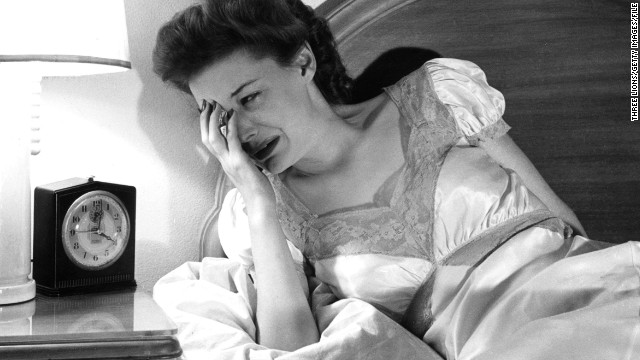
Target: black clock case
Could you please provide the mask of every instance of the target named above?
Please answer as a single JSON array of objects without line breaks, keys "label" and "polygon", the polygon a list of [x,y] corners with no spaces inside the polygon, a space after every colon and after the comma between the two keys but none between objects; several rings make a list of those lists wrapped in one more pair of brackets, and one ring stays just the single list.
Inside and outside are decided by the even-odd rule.
[{"label": "black clock case", "polygon": [[[112,290],[126,288],[132,288],[136,286],[134,275],[135,261],[135,245],[136,191],[135,187],[131,186],[94,181],[90,178],[75,178],[36,187],[34,191],[33,258],[33,279],[35,280],[38,293],[55,296]],[[113,264],[106,268],[98,270],[86,270],[78,267],[69,259],[63,247],[62,240],[62,229],[64,216],[69,208],[76,199],[86,193],[95,190],[109,191],[120,199],[128,212],[130,220],[130,236],[126,247],[123,253]]]}]

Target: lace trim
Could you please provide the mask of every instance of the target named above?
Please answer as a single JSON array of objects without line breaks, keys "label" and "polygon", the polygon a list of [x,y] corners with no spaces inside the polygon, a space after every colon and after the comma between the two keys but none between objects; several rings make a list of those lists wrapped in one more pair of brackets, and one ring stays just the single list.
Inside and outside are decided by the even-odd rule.
[{"label": "lace trim", "polygon": [[499,118],[496,122],[489,125],[485,127],[479,132],[473,135],[467,137],[469,144],[473,146],[478,146],[481,141],[485,141],[497,138],[507,133],[511,128],[503,119],[504,118]]},{"label": "lace trim", "polygon": [[435,258],[432,243],[433,226],[435,210],[435,189],[440,170],[446,155],[461,135],[448,109],[437,97],[434,89],[432,80],[425,65],[396,84],[385,89],[401,112],[406,118],[412,120],[413,130],[410,136],[410,150],[408,154],[408,162],[413,165],[407,169],[407,173],[401,178],[401,185],[396,189],[403,193],[403,201],[398,203],[397,211],[415,233],[419,234],[428,257],[432,262]]},{"label": "lace trim", "polygon": [[376,208],[343,214],[338,218],[323,218],[316,220],[306,233],[308,240],[304,253],[311,260],[319,260],[339,255],[372,254],[381,254],[395,256],[418,258],[432,260],[422,243],[421,237],[401,220],[396,212],[390,208]]}]

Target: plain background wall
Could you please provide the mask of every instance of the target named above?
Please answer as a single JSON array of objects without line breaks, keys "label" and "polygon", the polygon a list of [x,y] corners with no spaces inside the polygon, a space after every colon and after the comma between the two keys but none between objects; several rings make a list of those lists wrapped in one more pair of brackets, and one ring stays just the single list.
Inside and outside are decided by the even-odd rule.
[{"label": "plain background wall", "polygon": [[[186,261],[197,261],[199,254],[199,238],[206,214],[210,211],[213,200],[213,182],[220,165],[200,143],[198,116],[194,99],[164,85],[152,71],[151,55],[158,28],[178,11],[198,1],[192,0],[157,1],[153,0],[126,0],[125,5],[132,70],[121,73],[81,77],[45,78],[42,82],[41,139],[42,152],[31,159],[32,187],[74,177],[96,176],[96,180],[131,185],[137,187],[136,274],[139,288],[150,291],[160,277]],[[323,1],[307,0],[313,7]]]}]

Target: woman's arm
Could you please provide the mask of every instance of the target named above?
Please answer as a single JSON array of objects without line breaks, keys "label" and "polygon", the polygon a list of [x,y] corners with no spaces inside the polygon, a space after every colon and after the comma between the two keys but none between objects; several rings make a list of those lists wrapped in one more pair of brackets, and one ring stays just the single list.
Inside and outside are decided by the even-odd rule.
[{"label": "woman's arm", "polygon": [[576,233],[586,237],[586,233],[575,214],[554,192],[528,158],[509,136],[506,134],[496,139],[487,141],[481,141],[480,146],[496,161],[502,166],[516,171],[530,190],[556,215],[572,227]]},{"label": "woman's arm", "polygon": [[275,195],[266,177],[258,171],[241,146],[237,131],[237,117],[235,113],[229,120],[226,140],[219,132],[217,122],[220,106],[215,111],[208,103],[200,118],[203,143],[219,160],[224,170],[243,197],[247,211],[252,247],[252,252],[256,273],[257,303],[257,311],[256,315],[259,343],[271,348],[293,351],[318,341],[319,337],[317,327],[295,269],[294,263],[276,214]]},{"label": "woman's arm", "polygon": [[293,260],[277,217],[274,199],[265,197],[251,197],[246,202],[252,246],[252,252],[256,273],[258,340],[260,344],[273,348],[284,350],[295,350],[318,341],[319,336],[316,324],[298,277]]}]

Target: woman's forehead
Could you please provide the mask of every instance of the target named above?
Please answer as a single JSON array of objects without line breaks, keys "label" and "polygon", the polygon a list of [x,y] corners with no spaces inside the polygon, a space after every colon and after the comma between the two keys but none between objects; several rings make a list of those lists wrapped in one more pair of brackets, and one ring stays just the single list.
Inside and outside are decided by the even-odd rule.
[{"label": "woman's forehead", "polygon": [[189,85],[193,93],[205,93],[211,96],[215,94],[218,101],[227,100],[231,98],[240,87],[249,85],[273,74],[275,70],[281,66],[270,57],[256,58],[246,51],[237,51],[207,66],[201,71],[190,79]]},{"label": "woman's forehead", "polygon": [[244,84],[257,79],[252,77],[250,73],[243,71],[235,71],[232,69],[219,68],[215,66],[211,66],[191,78],[189,82],[189,87],[196,100],[203,99],[210,101],[222,102],[226,100],[230,100],[234,95],[237,95],[236,90]]}]

